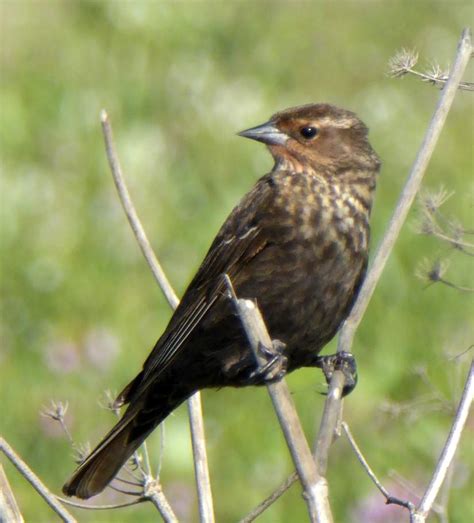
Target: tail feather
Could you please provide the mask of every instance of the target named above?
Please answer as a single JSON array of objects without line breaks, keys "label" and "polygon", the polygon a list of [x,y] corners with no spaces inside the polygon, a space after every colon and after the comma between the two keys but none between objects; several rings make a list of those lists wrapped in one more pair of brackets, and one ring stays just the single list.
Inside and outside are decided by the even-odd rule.
[{"label": "tail feather", "polygon": [[73,475],[63,488],[63,493],[69,496],[75,496],[79,498],[86,499],[91,497],[99,493],[109,484],[120,469],[137,449],[149,434],[150,430],[131,440],[130,436],[134,427],[133,421],[134,417],[127,418],[120,420],[99,445],[76,470]]},{"label": "tail feather", "polygon": [[63,493],[67,495],[85,499],[89,498],[99,493],[109,484],[120,469],[154,429],[179,405],[196,390],[185,383],[181,383],[174,377],[170,377],[142,392],[136,390],[140,387],[141,373],[124,391],[116,401],[120,403],[130,403],[123,416],[107,435],[103,439],[96,448],[75,471],[71,478],[63,487]]}]

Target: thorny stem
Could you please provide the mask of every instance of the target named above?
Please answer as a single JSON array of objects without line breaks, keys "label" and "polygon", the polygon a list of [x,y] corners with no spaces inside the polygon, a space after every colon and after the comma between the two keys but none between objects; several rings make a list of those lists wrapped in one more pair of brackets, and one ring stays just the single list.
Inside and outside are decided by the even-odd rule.
[{"label": "thorny stem", "polygon": [[[123,208],[136,239],[151,270],[157,282],[173,311],[178,306],[179,300],[167,278],[151,246],[135,209],[125,182],[114,144],[111,125],[107,114],[104,109],[101,113],[101,120],[107,155],[112,174]],[[212,495],[205,443],[205,437],[200,398],[200,393],[196,392],[188,401],[188,409],[193,412],[190,418],[191,434],[194,457],[196,479],[199,501],[200,519],[201,523],[214,523],[214,517]],[[164,494],[156,498],[157,503],[164,499]]]}]

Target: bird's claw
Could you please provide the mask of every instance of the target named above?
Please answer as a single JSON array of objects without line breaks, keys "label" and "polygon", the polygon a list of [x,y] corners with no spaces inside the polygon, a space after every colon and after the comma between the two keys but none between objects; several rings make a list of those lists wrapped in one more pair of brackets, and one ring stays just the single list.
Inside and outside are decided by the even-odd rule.
[{"label": "bird's claw", "polygon": [[325,377],[328,386],[335,371],[339,370],[344,374],[345,382],[342,393],[343,397],[349,394],[356,387],[358,379],[356,360],[352,354],[347,352],[342,351],[335,354],[326,356],[318,356],[314,361],[314,366],[321,368]]},{"label": "bird's claw", "polygon": [[253,384],[272,383],[278,381],[283,378],[286,373],[288,361],[287,357],[283,353],[286,346],[284,343],[279,340],[272,340],[272,349],[269,348],[260,344],[259,347],[259,351],[260,355],[265,361],[259,364],[258,368],[254,370],[250,373],[249,379]]}]

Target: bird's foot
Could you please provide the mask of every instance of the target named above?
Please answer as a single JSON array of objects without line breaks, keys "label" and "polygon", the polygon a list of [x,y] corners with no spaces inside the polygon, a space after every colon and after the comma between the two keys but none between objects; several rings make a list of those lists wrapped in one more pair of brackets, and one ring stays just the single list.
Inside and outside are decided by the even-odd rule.
[{"label": "bird's foot", "polygon": [[272,383],[278,381],[283,378],[286,373],[287,369],[288,360],[284,353],[286,346],[284,343],[279,340],[272,340],[272,348],[270,349],[262,345],[259,345],[259,350],[260,356],[263,362],[259,364],[258,368],[252,371],[249,377],[250,383],[255,384]]},{"label": "bird's foot", "polygon": [[345,382],[342,393],[343,397],[352,392],[356,385],[358,380],[356,360],[352,354],[347,352],[342,351],[335,354],[324,356],[318,356],[314,359],[313,364],[315,366],[322,369],[328,386],[335,371],[340,370],[344,374]]}]

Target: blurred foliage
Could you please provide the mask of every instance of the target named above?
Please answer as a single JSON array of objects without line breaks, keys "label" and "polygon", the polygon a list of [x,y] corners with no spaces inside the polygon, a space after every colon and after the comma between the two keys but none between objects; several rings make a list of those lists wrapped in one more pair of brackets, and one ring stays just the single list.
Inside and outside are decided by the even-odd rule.
[{"label": "blurred foliage", "polygon": [[[69,401],[67,420],[76,440],[97,442],[113,421],[96,403],[105,388],[118,390],[135,374],[171,314],[145,263],[124,219],[106,164],[98,113],[104,106],[111,116],[122,163],[138,212],[168,274],[180,293],[191,277],[223,219],[254,181],[272,166],[265,148],[236,137],[235,132],[260,123],[278,109],[312,101],[327,101],[355,110],[371,128],[371,141],[384,161],[373,217],[373,246],[379,241],[439,96],[438,89],[409,78],[397,80],[386,77],[387,61],[402,47],[418,49],[421,61],[437,60],[443,68],[452,58],[462,27],[473,22],[473,9],[470,1],[302,2],[1,1],[1,269],[2,301],[0,361],[2,405],[0,431],[56,493],[73,468],[69,445],[53,422],[38,413],[52,399]],[[427,287],[414,276],[421,258],[450,254],[450,279],[461,285],[473,287],[472,258],[451,250],[432,237],[420,236],[406,225],[355,340],[361,378],[356,392],[346,400],[345,416],[373,468],[388,487],[407,497],[408,493],[387,475],[392,468],[416,486],[410,489],[421,493],[442,447],[471,355],[448,361],[448,356],[465,351],[473,341],[473,297],[438,284]],[[204,391],[204,406],[218,522],[235,522],[275,488],[293,469],[265,389]],[[426,187],[435,189],[441,184],[454,193],[444,209],[472,230],[473,212],[473,95],[460,91],[426,176]],[[337,521],[372,522],[405,520],[397,507],[388,511],[343,438],[333,448],[330,465],[331,494]],[[164,489],[183,521],[196,521],[197,511],[185,408],[181,408],[166,423],[162,476]],[[471,421],[459,450],[450,501],[451,522],[472,521],[473,462]],[[321,374],[303,369],[288,378],[309,438],[313,438],[323,402]],[[27,522],[53,521],[50,510],[10,465],[7,472]],[[299,486],[295,486],[259,520],[265,522],[305,521],[306,513]],[[113,512],[75,511],[81,521],[156,521],[158,515],[150,505]],[[149,439],[153,461],[159,461],[159,431]],[[93,502],[118,500],[110,491]]]}]

